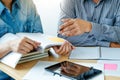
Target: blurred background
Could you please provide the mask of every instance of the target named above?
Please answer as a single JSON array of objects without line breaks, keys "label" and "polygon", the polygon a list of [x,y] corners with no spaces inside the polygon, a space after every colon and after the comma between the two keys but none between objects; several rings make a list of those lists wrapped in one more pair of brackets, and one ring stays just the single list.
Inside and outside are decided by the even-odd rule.
[{"label": "blurred background", "polygon": [[35,4],[39,15],[40,15],[43,28],[45,34],[56,36],[57,35],[57,31],[58,25],[57,27],[58,21],[58,19],[60,11],[60,1],[62,0],[33,0]]}]

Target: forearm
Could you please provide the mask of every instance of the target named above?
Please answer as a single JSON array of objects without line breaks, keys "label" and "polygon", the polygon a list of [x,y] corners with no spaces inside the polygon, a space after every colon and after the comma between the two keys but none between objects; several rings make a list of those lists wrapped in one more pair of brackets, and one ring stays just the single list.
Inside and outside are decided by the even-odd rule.
[{"label": "forearm", "polygon": [[120,34],[119,36],[120,32],[120,27],[118,26],[111,26],[103,24],[92,23],[92,29],[90,33],[92,35],[94,35],[97,40],[102,41],[115,42],[120,43]]},{"label": "forearm", "polygon": [[86,33],[85,34],[71,37],[67,37],[60,34],[58,34],[58,38],[59,37],[63,38],[67,40],[75,46],[80,46],[78,47],[83,46],[95,46],[108,47],[110,46],[110,42],[104,41],[99,41],[96,39],[95,38],[93,35],[88,35],[90,34]]},{"label": "forearm", "polygon": [[80,35],[72,37],[67,37],[60,34],[58,34],[58,37],[64,38],[65,39],[71,43],[75,46],[80,46],[78,47],[83,46],[97,46],[106,47],[110,47],[110,42],[104,41],[98,41],[97,38],[96,40],[94,36],[90,35],[87,33],[83,34],[85,35]]},{"label": "forearm", "polygon": [[10,45],[9,47],[9,43],[2,43],[4,44],[0,44],[0,58],[1,58],[8,54],[11,50]]}]

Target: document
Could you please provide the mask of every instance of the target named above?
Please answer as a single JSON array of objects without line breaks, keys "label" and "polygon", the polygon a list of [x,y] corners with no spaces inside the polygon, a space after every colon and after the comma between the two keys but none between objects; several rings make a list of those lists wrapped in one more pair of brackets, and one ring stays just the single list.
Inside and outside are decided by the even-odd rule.
[{"label": "document", "polygon": [[116,61],[106,60],[98,60],[98,64],[100,64],[104,65],[104,67],[105,75],[109,76],[113,76],[120,77],[120,61]]},{"label": "document", "polygon": [[[45,70],[44,68],[57,63],[58,62],[49,62],[45,61],[42,61],[38,62],[24,77],[23,76],[23,80],[71,80],[67,78],[62,76],[52,74],[52,73]],[[76,63],[79,64],[90,67],[94,67],[94,68],[102,70],[103,72],[102,74],[98,75],[93,78],[89,79],[90,80],[104,80],[104,73],[103,75],[104,72],[103,67],[104,66],[100,64],[86,63]]]},{"label": "document", "polygon": [[8,33],[1,38],[0,39],[0,44],[7,42],[11,40],[18,39],[23,37],[27,37],[33,40],[40,42],[41,44],[38,49],[38,50],[34,52],[30,52],[29,54],[23,55],[21,53],[13,52],[8,53],[6,56],[1,59],[0,60],[1,62],[13,68],[15,68],[18,63],[21,63],[37,59],[41,58],[46,57],[48,56],[47,49],[47,48],[51,48],[49,47],[57,45],[61,45],[63,44],[65,40],[64,39],[52,36],[39,33],[18,33],[16,34]]},{"label": "document", "polygon": [[70,54],[69,58],[72,59],[98,59],[113,60],[120,60],[120,48],[114,48],[100,47],[76,47]]}]

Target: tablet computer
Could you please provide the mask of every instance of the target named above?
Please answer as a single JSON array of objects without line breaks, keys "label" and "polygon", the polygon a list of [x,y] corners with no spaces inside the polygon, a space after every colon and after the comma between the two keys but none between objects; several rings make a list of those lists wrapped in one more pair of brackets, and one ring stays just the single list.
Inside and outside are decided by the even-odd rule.
[{"label": "tablet computer", "polygon": [[94,68],[93,67],[89,67],[81,65],[71,62],[67,61],[63,61],[63,62],[58,63],[47,67],[44,69],[50,72],[54,73],[55,76],[56,74],[62,76],[69,78],[73,80],[86,80],[91,78],[101,73],[102,73],[102,71]]}]

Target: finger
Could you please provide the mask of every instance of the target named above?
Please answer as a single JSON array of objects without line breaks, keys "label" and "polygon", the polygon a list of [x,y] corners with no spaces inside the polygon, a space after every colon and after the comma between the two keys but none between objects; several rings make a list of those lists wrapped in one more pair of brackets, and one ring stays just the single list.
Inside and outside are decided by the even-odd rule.
[{"label": "finger", "polygon": [[73,24],[74,22],[74,20],[73,19],[69,19],[71,20],[67,21],[60,26],[60,31],[65,30],[63,29]]},{"label": "finger", "polygon": [[21,49],[19,49],[18,52],[22,54],[27,54],[27,52]]},{"label": "finger", "polygon": [[67,40],[64,47],[66,49],[63,55],[65,55],[69,54],[72,49],[71,45],[72,46]]},{"label": "finger", "polygon": [[62,48],[63,48],[62,56],[63,55],[64,55],[68,54],[69,50],[69,46],[68,41],[65,41]]},{"label": "finger", "polygon": [[58,52],[59,48],[60,47],[56,46],[51,47],[54,49],[57,54],[59,54],[59,50]]},{"label": "finger", "polygon": [[66,36],[70,36],[68,37],[72,36],[75,36],[81,34],[80,31],[79,33],[77,29],[73,29],[70,31],[66,31],[68,32],[62,33]]},{"label": "finger", "polygon": [[73,25],[69,25],[71,26],[67,27],[60,31],[62,33],[69,31],[71,32],[71,30],[75,29],[75,26]]},{"label": "finger", "polygon": [[58,51],[60,55],[63,55],[65,51],[64,45],[63,47],[62,45]]},{"label": "finger", "polygon": [[64,55],[68,54],[69,50],[69,44],[66,42],[64,46],[65,52],[62,54]]},{"label": "finger", "polygon": [[23,45],[20,49],[24,50],[27,54],[29,52],[32,51],[28,48],[24,46]]},{"label": "finger", "polygon": [[73,18],[66,18],[61,20],[62,22],[66,22],[70,20],[71,19]]},{"label": "finger", "polygon": [[32,45],[35,49],[36,48],[38,47],[38,43],[39,45],[40,43],[32,40],[28,38],[25,38],[25,41]]},{"label": "finger", "polygon": [[55,47],[53,48],[57,54],[62,55],[65,51],[63,47],[62,49],[62,45],[60,48],[60,45],[58,49],[58,47]]},{"label": "finger", "polygon": [[34,49],[34,48],[31,44],[27,43],[24,43],[24,46],[30,50],[30,51]]},{"label": "finger", "polygon": [[61,51],[62,51],[62,47],[63,45],[59,46],[55,46],[54,48],[56,53],[58,54],[62,54]]}]

